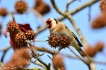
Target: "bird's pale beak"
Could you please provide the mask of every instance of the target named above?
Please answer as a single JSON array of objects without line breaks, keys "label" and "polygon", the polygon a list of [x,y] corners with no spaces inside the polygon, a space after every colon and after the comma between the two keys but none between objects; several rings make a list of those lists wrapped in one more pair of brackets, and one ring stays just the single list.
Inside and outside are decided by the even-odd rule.
[{"label": "bird's pale beak", "polygon": [[47,27],[50,26],[46,24],[43,26]]}]

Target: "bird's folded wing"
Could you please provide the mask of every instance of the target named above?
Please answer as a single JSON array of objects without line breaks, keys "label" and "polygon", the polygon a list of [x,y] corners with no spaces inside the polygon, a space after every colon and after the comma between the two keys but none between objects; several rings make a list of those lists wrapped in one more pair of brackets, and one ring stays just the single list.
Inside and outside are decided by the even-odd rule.
[{"label": "bird's folded wing", "polygon": [[70,32],[77,42],[80,48],[81,47],[83,46],[80,42],[75,34],[64,24],[66,29]]}]

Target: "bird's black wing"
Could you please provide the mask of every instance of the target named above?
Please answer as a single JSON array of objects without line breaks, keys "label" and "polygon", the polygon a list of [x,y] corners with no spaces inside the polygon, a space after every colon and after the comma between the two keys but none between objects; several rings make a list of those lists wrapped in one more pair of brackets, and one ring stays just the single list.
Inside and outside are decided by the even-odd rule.
[{"label": "bird's black wing", "polygon": [[71,33],[77,42],[79,47],[82,47],[83,46],[79,40],[78,39],[76,35],[64,24],[66,29],[70,32],[71,32]]}]

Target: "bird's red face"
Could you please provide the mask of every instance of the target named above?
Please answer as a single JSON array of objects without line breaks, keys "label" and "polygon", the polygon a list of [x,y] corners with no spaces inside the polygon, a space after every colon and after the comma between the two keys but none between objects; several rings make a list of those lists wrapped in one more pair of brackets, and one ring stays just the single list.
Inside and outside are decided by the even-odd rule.
[{"label": "bird's red face", "polygon": [[50,18],[46,20],[46,24],[50,30],[54,29],[56,26],[58,22],[55,18]]},{"label": "bird's red face", "polygon": [[49,29],[51,29],[52,25],[52,20],[50,18],[46,20],[46,23]]}]

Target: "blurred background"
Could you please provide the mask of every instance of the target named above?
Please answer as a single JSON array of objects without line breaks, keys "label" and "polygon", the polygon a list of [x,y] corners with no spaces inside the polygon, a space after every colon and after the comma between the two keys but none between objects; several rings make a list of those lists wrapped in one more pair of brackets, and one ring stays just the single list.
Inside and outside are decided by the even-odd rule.
[{"label": "blurred background", "polygon": [[[106,35],[106,31],[105,33],[106,27],[98,29],[93,29],[91,25],[92,25],[92,21],[99,15],[101,14],[100,7],[100,1],[98,1],[90,6],[90,7],[91,8],[87,7],[78,12],[72,16],[74,20],[78,26],[81,31],[83,35],[86,39],[89,45],[94,45],[98,42],[103,42],[105,45],[106,41],[105,37]],[[43,6],[39,8],[37,8],[37,2],[36,0],[22,0],[24,1],[28,4],[28,8],[26,13],[22,14],[14,14],[14,15],[16,22],[23,24],[27,24],[26,23],[30,24],[31,28],[36,32],[40,27],[44,26],[44,25],[38,15],[33,13],[34,12],[29,9],[33,9],[32,8],[39,12],[44,22],[49,18],[55,18],[57,19],[63,16],[56,12],[57,11],[53,8],[51,3],[50,0],[39,0],[38,2],[41,1],[42,1],[42,5],[44,4],[45,7],[43,8]],[[65,62],[66,70],[77,70],[81,69],[85,70],[89,70],[87,66],[81,61],[76,59],[66,58],[64,60]],[[2,7],[6,9],[8,13],[11,12],[16,12],[15,7],[16,2],[20,0],[0,0],[0,8],[2,8]],[[0,39],[0,49],[10,46],[9,39],[10,41],[9,32],[6,39],[3,34],[1,34]],[[94,58],[95,60],[103,62],[106,62],[106,48],[104,48],[102,52],[97,53]],[[69,4],[69,12],[84,4],[85,3],[89,2],[91,0],[81,0],[80,2],[78,1],[73,2],[70,6]],[[2,33],[6,28],[7,23],[11,20],[11,17],[8,15],[7,15],[4,17],[0,16],[0,22],[2,26]],[[56,3],[58,7],[61,11],[65,11],[66,9],[66,5],[69,0],[55,0]],[[38,34],[36,38],[39,40],[47,40],[49,35],[49,30],[47,29],[45,30],[39,34]],[[51,50],[57,50],[50,47],[50,45],[46,42],[34,42],[34,46],[35,45],[39,47],[45,47]],[[10,60],[14,52],[12,48],[10,49],[9,49],[5,55],[4,60],[3,62],[5,63]],[[70,20],[65,19],[61,21],[66,24],[77,36],[79,39],[79,37],[75,30],[69,21]],[[46,53],[40,58],[45,62],[48,63],[52,63],[50,57],[49,59],[47,55],[48,55],[52,57],[50,54]],[[106,70],[106,65],[104,64],[96,64],[96,66],[97,70]],[[65,53],[73,55],[67,48],[62,50],[60,51]],[[34,67],[39,67],[31,63],[29,66],[29,68]],[[0,52],[0,60],[1,58],[4,52]],[[77,53],[78,53],[73,47],[72,49]],[[42,14],[42,11],[40,9],[44,9]],[[44,13],[44,10],[46,10],[46,13]],[[40,52],[39,52],[39,53],[43,54]],[[90,9],[90,12],[89,11]],[[90,17],[89,15],[90,14]]]}]

